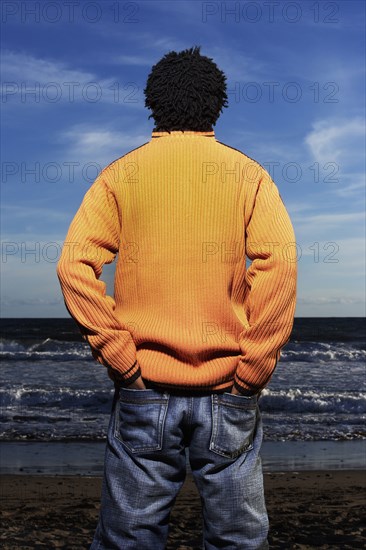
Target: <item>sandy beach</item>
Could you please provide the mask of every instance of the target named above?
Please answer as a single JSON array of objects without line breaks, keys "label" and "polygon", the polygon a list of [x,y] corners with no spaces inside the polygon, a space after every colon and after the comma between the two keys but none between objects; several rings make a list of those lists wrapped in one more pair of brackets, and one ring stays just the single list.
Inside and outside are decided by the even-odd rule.
[{"label": "sandy beach", "polygon": [[[366,474],[359,470],[311,471],[265,473],[266,500],[271,525],[269,541],[271,549],[360,549],[366,547],[366,536],[362,521],[365,516],[365,496]],[[2,530],[0,539],[1,547],[5,550],[51,548],[59,548],[71,550],[88,549],[97,523],[100,502],[101,478],[84,476],[4,475],[1,479],[1,520]],[[200,499],[192,478],[189,474],[172,510],[168,543],[165,550],[202,550]]]}]

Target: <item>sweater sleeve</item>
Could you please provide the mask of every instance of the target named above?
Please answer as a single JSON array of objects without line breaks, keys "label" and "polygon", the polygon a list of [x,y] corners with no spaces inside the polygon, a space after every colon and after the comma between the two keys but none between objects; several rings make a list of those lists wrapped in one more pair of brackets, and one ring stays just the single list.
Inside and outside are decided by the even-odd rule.
[{"label": "sweater sleeve", "polygon": [[141,375],[140,367],[136,359],[136,348],[130,332],[122,329],[114,313],[115,307],[114,299],[106,294],[106,284],[99,279],[102,272],[103,265],[113,262],[118,251],[120,238],[120,218],[114,195],[100,174],[87,192],[69,228],[57,268],[57,272],[67,309],[78,325],[84,338],[88,341],[95,359],[108,368],[109,373],[113,371],[120,380],[128,385]]},{"label": "sweater sleeve", "polygon": [[295,234],[289,217],[278,190],[268,173],[264,172],[258,187],[253,210],[246,231],[246,254],[252,262],[246,272],[246,289],[244,299],[244,305],[248,325],[239,336],[241,355],[234,379],[234,385],[239,392],[245,395],[252,395],[262,390],[269,381],[280,357],[281,348],[288,342],[292,329],[296,304],[297,266]]}]

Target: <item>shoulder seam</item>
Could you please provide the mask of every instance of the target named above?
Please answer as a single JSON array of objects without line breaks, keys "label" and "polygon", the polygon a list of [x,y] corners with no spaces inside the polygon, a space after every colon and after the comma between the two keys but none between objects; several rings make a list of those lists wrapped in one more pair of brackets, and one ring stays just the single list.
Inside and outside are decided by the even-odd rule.
[{"label": "shoulder seam", "polygon": [[225,147],[231,149],[240,153],[247,158],[259,166],[262,170],[266,171],[266,169],[256,160],[252,158],[242,151],[236,148],[229,145],[218,140],[215,141],[218,143],[219,143]]},{"label": "shoulder seam", "polygon": [[150,143],[149,141],[148,141],[133,149],[129,151],[120,157],[110,162],[108,165],[103,168],[99,175],[100,176],[102,175],[104,171],[105,171],[109,168],[115,163],[122,159],[128,155]]}]

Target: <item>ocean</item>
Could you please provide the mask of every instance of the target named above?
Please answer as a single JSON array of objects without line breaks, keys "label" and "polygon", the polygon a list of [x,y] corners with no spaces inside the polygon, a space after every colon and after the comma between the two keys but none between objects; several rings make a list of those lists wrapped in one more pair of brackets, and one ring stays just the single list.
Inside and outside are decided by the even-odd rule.
[{"label": "ocean", "polygon": [[[36,441],[41,442],[103,442],[106,435],[114,388],[105,368],[92,358],[89,346],[81,338],[78,328],[72,319],[1,319],[1,341],[0,440],[10,442]],[[259,402],[263,417],[265,441],[350,441],[366,439],[365,318],[296,318],[290,340],[284,348],[271,381],[263,392]]]}]

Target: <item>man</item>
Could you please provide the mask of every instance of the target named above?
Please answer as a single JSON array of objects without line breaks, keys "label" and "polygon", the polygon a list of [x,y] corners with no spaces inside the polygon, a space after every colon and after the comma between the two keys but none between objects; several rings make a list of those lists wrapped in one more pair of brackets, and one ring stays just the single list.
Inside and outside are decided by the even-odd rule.
[{"label": "man", "polygon": [[[100,517],[91,549],[164,550],[168,534],[169,514],[186,475],[186,447],[195,482],[201,495],[203,519],[203,543],[205,549],[267,549],[268,521],[264,498],[260,451],[263,429],[257,397],[269,381],[292,328],[296,296],[297,265],[292,253],[296,242],[292,225],[276,186],[263,167],[239,151],[216,140],[213,128],[223,108],[227,106],[225,76],[211,59],[201,55],[199,46],[178,53],[170,51],[151,70],[144,93],[155,124],[151,140],[107,166],[89,189],[69,229],[57,270],[67,307],[91,347],[94,357],[106,367],[116,386],[107,437]],[[105,284],[99,279],[104,264],[112,262],[118,253],[113,297],[107,296]],[[253,262],[246,268],[246,256]]]}]

